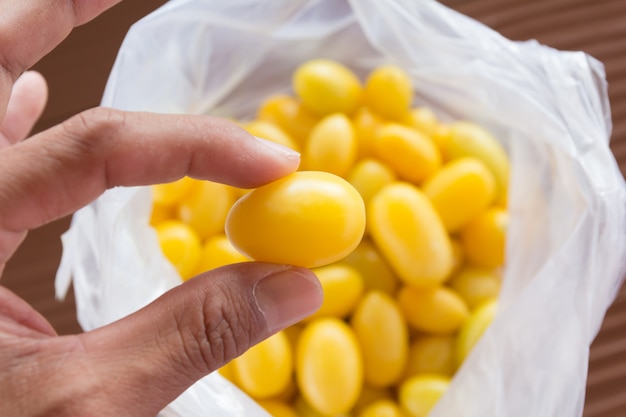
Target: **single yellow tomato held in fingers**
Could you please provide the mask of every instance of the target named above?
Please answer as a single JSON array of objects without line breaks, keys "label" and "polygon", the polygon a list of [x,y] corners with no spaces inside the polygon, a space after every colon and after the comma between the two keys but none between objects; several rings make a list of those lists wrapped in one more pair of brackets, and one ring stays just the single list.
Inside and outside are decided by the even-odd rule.
[{"label": "single yellow tomato held in fingers", "polygon": [[341,259],[357,247],[364,233],[365,227],[365,205],[358,191],[347,181],[333,174],[317,171],[300,171],[256,189],[240,198],[232,207],[227,217],[225,229],[229,240],[240,252],[257,261],[289,264],[306,267],[315,267],[325,265]]}]

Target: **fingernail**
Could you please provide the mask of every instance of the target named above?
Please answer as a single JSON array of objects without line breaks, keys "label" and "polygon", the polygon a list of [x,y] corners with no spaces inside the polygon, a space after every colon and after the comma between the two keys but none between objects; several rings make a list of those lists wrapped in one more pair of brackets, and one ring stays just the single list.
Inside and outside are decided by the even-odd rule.
[{"label": "fingernail", "polygon": [[318,310],[322,302],[322,290],[318,280],[311,271],[294,267],[263,278],[255,287],[254,292],[257,306],[263,314],[270,331],[275,332],[294,324]]},{"label": "fingernail", "polygon": [[261,144],[284,157],[291,158],[300,158],[300,153],[288,147],[278,143],[262,138],[254,136]]}]

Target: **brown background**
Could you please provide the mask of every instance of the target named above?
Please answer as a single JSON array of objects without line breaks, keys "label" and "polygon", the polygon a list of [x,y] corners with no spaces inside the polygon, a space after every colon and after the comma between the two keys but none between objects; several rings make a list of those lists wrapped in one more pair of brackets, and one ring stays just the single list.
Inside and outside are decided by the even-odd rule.
[{"label": "brown background", "polygon": [[[626,0],[446,0],[442,2],[484,23],[511,39],[520,40],[533,39],[562,50],[582,50],[604,62],[608,80],[614,127],[611,147],[624,174],[626,167]],[[49,82],[50,98],[47,109],[34,131],[40,131],[55,124],[84,109],[98,105],[118,48],[130,24],[166,2],[162,0],[127,0],[86,25],[78,28],[54,51],[34,67],[44,74]],[[63,334],[81,331],[75,320],[74,302],[71,297],[63,303],[54,300],[54,276],[61,254],[60,234],[68,228],[70,218],[65,218],[32,232],[7,266],[1,283],[27,300],[52,323],[59,333]],[[626,289],[623,289],[607,315],[603,327],[591,349],[585,417],[614,417],[626,415]]]}]

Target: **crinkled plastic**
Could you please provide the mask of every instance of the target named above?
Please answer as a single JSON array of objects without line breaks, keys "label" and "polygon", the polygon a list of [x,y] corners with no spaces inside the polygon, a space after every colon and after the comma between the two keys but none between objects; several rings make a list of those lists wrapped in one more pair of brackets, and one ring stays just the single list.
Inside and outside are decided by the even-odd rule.
[{"label": "crinkled plastic", "polygon": [[[134,25],[124,41],[109,80],[102,104],[122,109],[175,113],[205,113],[238,118],[250,117],[262,99],[272,93],[290,91],[290,75],[306,59],[325,56],[343,62],[362,76],[381,63],[396,63],[408,71],[416,87],[415,103],[430,106],[445,120],[468,119],[485,126],[503,142],[512,160],[509,206],[512,219],[508,236],[504,281],[496,319],[457,374],[451,387],[430,415],[474,417],[572,417],[582,415],[590,345],[622,281],[624,271],[626,188],[608,144],[611,126],[603,65],[581,52],[561,52],[533,42],[513,42],[477,22],[430,0],[180,0],[171,2]],[[57,293],[62,297],[73,280],[80,324],[87,331],[134,312],[180,281],[160,252],[154,231],[148,225],[151,198],[147,188],[115,188],[75,214],[70,230],[63,236],[63,257],[57,276]],[[261,416],[267,414],[215,372],[189,389],[164,411],[162,416]]]}]

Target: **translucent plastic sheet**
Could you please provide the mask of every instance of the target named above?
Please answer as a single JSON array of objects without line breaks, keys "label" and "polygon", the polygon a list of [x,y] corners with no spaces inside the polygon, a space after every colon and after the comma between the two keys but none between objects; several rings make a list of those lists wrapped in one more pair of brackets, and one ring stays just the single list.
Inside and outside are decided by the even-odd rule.
[{"label": "translucent plastic sheet", "polygon": [[[362,76],[381,63],[396,63],[408,71],[416,87],[415,103],[430,106],[443,120],[468,119],[485,126],[502,141],[512,160],[509,208],[512,218],[508,236],[505,275],[497,317],[455,377],[451,386],[430,417],[558,417],[581,416],[583,407],[589,347],[623,278],[626,242],[624,181],[608,146],[611,127],[603,65],[583,53],[557,51],[534,42],[514,43],[475,21],[429,0],[174,0],[133,26],[125,39],[107,85],[102,105],[123,109],[173,113],[207,113],[237,118],[251,116],[261,100],[270,94],[290,91],[290,75],[306,59],[322,57],[340,60]],[[57,275],[57,293],[62,297],[73,279],[80,323],[87,331],[137,310],[179,282],[175,272],[160,253],[154,232],[148,225],[150,196],[148,188],[116,188],[75,214],[70,230],[63,236],[63,259]],[[162,416],[266,416],[258,406],[216,373],[195,384],[164,411]]]}]

